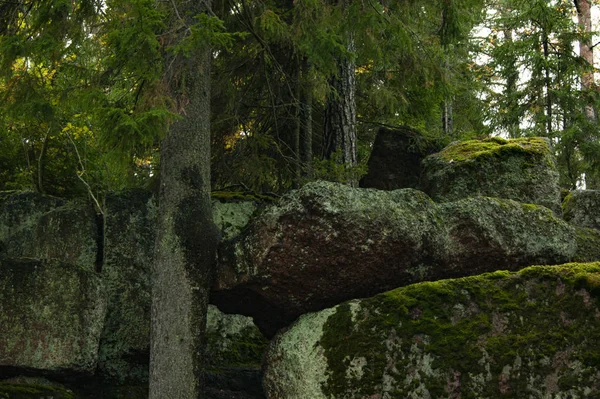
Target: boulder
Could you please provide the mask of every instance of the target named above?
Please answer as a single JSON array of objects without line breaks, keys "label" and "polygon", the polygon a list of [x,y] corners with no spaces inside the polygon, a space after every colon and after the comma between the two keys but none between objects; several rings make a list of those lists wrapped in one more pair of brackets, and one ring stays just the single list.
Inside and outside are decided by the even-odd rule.
[{"label": "boulder", "polygon": [[581,227],[575,227],[576,236],[577,250],[572,260],[576,262],[589,262],[600,261],[600,230]]},{"label": "boulder", "polygon": [[97,366],[99,342],[105,315],[106,303],[101,282],[96,274],[76,265],[71,265],[55,261],[43,261],[27,259],[1,259],[0,264],[0,365],[17,369],[38,370],[43,373],[56,374],[64,373],[87,374],[93,373]]},{"label": "boulder", "polygon": [[560,199],[559,177],[555,159],[550,149],[549,140],[542,138],[527,138],[507,140],[496,137],[484,140],[473,140],[453,143],[438,153],[429,156],[423,160],[423,171],[419,187],[436,202],[446,202],[474,196],[485,196],[512,199],[520,202],[537,204],[550,208],[558,215],[562,214]]},{"label": "boulder", "polygon": [[220,253],[220,264],[210,300],[225,312],[251,315],[265,334],[270,336],[302,314],[326,308],[349,299],[368,296],[419,281],[471,275],[500,268],[521,268],[536,262],[552,264],[564,263],[575,253],[576,247],[573,229],[565,222],[556,218],[546,208],[505,200],[479,198],[438,205],[423,193],[412,189],[389,191],[358,189],[335,183],[315,182],[304,186],[258,216],[239,239],[222,247]]},{"label": "boulder", "polygon": [[575,225],[586,228],[591,228],[600,230],[600,190],[578,190],[570,193],[565,199],[563,203],[564,217],[567,221]]},{"label": "boulder", "polygon": [[474,197],[446,203],[440,204],[440,213],[449,234],[449,241],[443,271],[435,275],[435,279],[463,276],[504,269],[513,270],[535,264],[560,264],[570,261],[577,251],[577,245],[574,229],[562,220],[557,218],[549,209],[538,205],[520,203],[512,200],[484,197]]},{"label": "boulder", "polygon": [[150,193],[142,190],[132,190],[119,193],[113,193],[106,196],[105,203],[104,234],[104,260],[102,268],[102,277],[106,286],[108,302],[107,314],[102,335],[100,350],[100,370],[104,377],[122,383],[128,380],[139,381],[147,381],[149,356],[151,296],[150,283],[150,267],[153,260],[155,233],[156,206]]},{"label": "boulder", "polygon": [[420,283],[381,294],[371,298],[351,301],[316,313],[306,314],[272,341],[266,357],[264,385],[267,399],[374,398],[524,398],[590,398],[600,396],[600,372],[597,367],[600,348],[600,263],[525,268],[517,273],[503,271],[460,279]]},{"label": "boulder", "polygon": [[68,203],[61,199],[32,192],[1,192],[0,197],[0,256],[11,258],[25,257],[29,258],[54,260],[77,265],[91,271],[95,270],[98,263],[98,227],[96,221],[96,214],[91,204]]},{"label": "boulder", "polygon": [[377,134],[368,163],[368,173],[360,180],[360,187],[387,190],[393,190],[403,188],[417,188],[421,172],[421,161],[427,156],[441,150],[441,146],[425,139],[422,133],[409,127],[400,127],[395,129],[380,128]]},{"label": "boulder", "polygon": [[12,381],[0,381],[0,398],[5,399],[76,399],[73,391],[57,384],[48,384],[43,382],[35,381],[20,382]]},{"label": "boulder", "polygon": [[261,368],[263,357],[268,341],[260,332],[250,317],[224,314],[213,305],[209,305],[207,316],[207,347],[206,351],[207,367],[206,379],[207,383],[207,399],[255,399],[264,398],[262,390],[262,373]]},{"label": "boulder", "polygon": [[234,238],[240,234],[243,229],[247,226],[251,218],[257,210],[257,203],[253,201],[222,202],[222,201],[213,199],[212,203],[213,221],[220,230],[223,240],[229,240]]}]

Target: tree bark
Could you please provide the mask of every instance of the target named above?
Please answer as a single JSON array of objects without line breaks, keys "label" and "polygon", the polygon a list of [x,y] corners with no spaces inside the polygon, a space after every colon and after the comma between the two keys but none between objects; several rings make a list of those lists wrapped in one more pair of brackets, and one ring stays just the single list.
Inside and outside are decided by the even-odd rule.
[{"label": "tree bark", "polygon": [[[324,129],[324,159],[330,159],[334,153],[339,153],[340,157],[338,161],[348,167],[352,167],[357,165],[356,145],[357,138],[356,125],[356,102],[355,98],[356,86],[355,65],[354,61],[348,58],[340,58],[338,65],[338,75],[330,78],[330,84],[332,91],[327,100]],[[349,38],[349,43],[348,48],[350,52],[354,51],[354,44],[352,38]]]},{"label": "tree bark", "polygon": [[[577,10],[578,24],[586,37],[580,41],[580,56],[589,65],[589,71],[583,74],[582,79],[582,85],[584,89],[588,90],[593,87],[594,81],[593,64],[594,66],[593,51],[591,33],[592,29],[591,18],[591,4],[590,0],[574,0],[574,4]],[[591,104],[586,104],[586,117],[590,120],[596,120],[596,112]]]},{"label": "tree bark", "polygon": [[[211,53],[209,49],[196,50],[188,59],[180,55],[173,61],[169,79],[169,86],[181,118],[171,125],[161,147],[161,184],[159,194],[158,234],[155,249],[155,261],[152,272],[152,324],[150,366],[150,399],[195,399],[203,396],[203,358],[207,304],[211,277],[214,266],[218,232],[212,221],[210,194],[210,67]],[[178,19],[184,18],[188,26],[193,23],[193,16],[210,10],[210,0],[199,2],[180,2],[177,14]]]},{"label": "tree bark", "polygon": [[301,141],[301,159],[303,168],[302,171],[304,177],[312,177],[312,160],[313,156],[312,145],[312,101],[313,97],[312,92],[312,87],[310,83],[310,67],[307,61],[305,60],[302,67],[302,78],[303,86],[301,92],[301,117],[300,115],[301,125],[300,137]]}]

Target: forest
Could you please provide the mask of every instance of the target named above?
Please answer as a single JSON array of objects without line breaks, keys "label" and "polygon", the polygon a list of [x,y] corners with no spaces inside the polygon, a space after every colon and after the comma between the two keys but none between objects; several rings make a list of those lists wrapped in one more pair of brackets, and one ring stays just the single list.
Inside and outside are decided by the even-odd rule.
[{"label": "forest", "polygon": [[421,131],[423,141],[447,142],[498,135],[508,138],[539,136],[550,138],[557,156],[563,188],[595,187],[599,156],[597,119],[598,91],[594,79],[593,38],[590,1],[439,0],[425,4],[409,1],[215,1],[209,12],[194,16],[187,26],[176,6],[167,1],[3,1],[0,5],[0,93],[2,97],[0,133],[0,189],[27,189],[67,197],[91,195],[98,199],[108,191],[131,187],[151,187],[159,179],[160,143],[169,125],[183,116],[181,103],[189,95],[172,84],[182,76],[171,61],[176,54],[189,57],[204,46],[211,46],[210,88],[211,190],[235,187],[244,191],[281,193],[314,179],[355,180],[364,174],[372,143],[379,127],[409,126]]},{"label": "forest", "polygon": [[[600,261],[600,224],[594,202],[600,186],[600,94],[594,61],[596,0],[151,0],[0,0],[0,397],[23,378],[43,376],[85,391],[86,379],[103,378],[121,389],[134,380],[142,394],[82,394],[81,398],[202,398],[222,372],[206,371],[204,351],[214,343],[210,303],[229,312],[252,316],[262,335],[242,350],[263,358],[259,394],[272,398],[358,398],[495,397],[533,392],[574,394],[577,398],[600,392],[598,317],[598,263],[547,268],[523,267]],[[390,191],[362,189],[379,134],[407,131],[409,152],[424,154],[419,186]],[[214,215],[226,197],[247,214],[235,238],[229,237]],[[59,316],[79,315],[71,324],[81,343],[61,342],[68,334],[45,319],[57,305]],[[47,294],[46,307],[24,306],[28,285]],[[39,330],[59,344],[17,338]],[[213,398],[247,398],[246,392]],[[523,326],[523,314],[532,319],[531,330]],[[235,362],[233,382],[243,374]],[[261,204],[239,205],[239,197]]]}]

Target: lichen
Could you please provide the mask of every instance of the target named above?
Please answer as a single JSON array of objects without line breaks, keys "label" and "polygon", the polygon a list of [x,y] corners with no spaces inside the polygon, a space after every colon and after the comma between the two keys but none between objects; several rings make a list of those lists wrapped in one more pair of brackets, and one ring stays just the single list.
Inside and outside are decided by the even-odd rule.
[{"label": "lichen", "polygon": [[[271,352],[283,357],[291,356],[296,359],[293,366],[300,370],[305,366],[297,360],[308,356],[308,349],[313,353],[323,350],[325,358],[311,359],[314,369],[321,369],[314,362],[325,362],[326,380],[313,380],[305,384],[321,383],[315,398],[412,398],[480,398],[525,397],[585,398],[600,394],[600,375],[597,371],[600,358],[600,262],[587,264],[567,264],[560,266],[535,266],[513,273],[503,271],[459,279],[420,283],[391,291],[360,301],[360,313],[355,316],[347,303],[311,316],[324,321],[322,336],[311,340],[319,343],[314,347],[287,345]],[[276,359],[273,366],[275,375],[285,374],[279,367],[288,360]],[[367,363],[360,366],[361,373],[349,372],[362,357]],[[290,398],[282,386],[279,397],[268,394],[269,398]],[[287,333],[299,334],[295,326],[278,339],[285,342]],[[299,321],[302,331],[306,331],[307,325]],[[319,331],[321,327],[311,323],[311,328]]]}]

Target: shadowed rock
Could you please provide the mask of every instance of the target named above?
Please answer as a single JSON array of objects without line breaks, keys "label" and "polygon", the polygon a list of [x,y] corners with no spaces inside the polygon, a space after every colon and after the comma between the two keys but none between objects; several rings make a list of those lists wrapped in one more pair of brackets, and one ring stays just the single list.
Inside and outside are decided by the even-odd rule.
[{"label": "shadowed rock", "polygon": [[563,203],[564,217],[567,221],[575,225],[586,228],[591,228],[600,230],[600,190],[578,190],[570,193],[565,199]]}]

